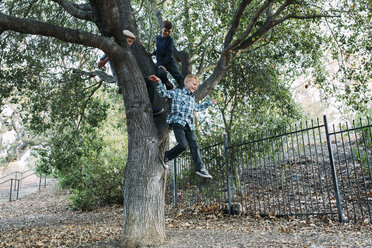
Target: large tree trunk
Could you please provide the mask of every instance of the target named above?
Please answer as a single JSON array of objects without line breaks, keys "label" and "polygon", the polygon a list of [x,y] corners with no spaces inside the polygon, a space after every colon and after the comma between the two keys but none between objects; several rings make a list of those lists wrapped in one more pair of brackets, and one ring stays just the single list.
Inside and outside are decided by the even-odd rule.
[{"label": "large tree trunk", "polygon": [[[127,49],[127,53],[118,55],[113,60],[119,81],[120,86],[123,90],[123,95],[126,111],[128,138],[128,158],[125,170],[123,227],[121,247],[134,247],[152,245],[159,245],[165,242],[164,207],[166,171],[160,162],[163,156],[168,134],[165,123],[165,114],[154,118],[152,114],[152,107],[149,100],[146,86],[143,77],[155,73],[155,65],[145,49],[141,44],[139,36],[130,49]],[[132,15],[130,6],[127,1],[121,1],[120,8],[121,16],[127,20],[123,26],[138,35],[137,27],[134,19]],[[167,101],[161,99],[155,94],[155,105],[167,107]]]},{"label": "large tree trunk", "polygon": [[[166,172],[162,166],[159,154],[163,153],[164,146],[161,137],[158,132],[152,114],[152,108],[146,92],[146,86],[141,72],[132,53],[128,49],[127,53],[122,55],[132,58],[127,60],[114,61],[115,69],[118,73],[118,78],[122,88],[126,111],[129,149],[128,152],[128,159],[125,171],[124,196],[124,220],[121,247],[136,247],[146,245],[162,244],[165,240],[164,213],[165,178]],[[161,115],[159,118],[164,119]]]},{"label": "large tree trunk", "polygon": [[136,247],[146,245],[157,245],[162,244],[165,240],[164,213],[165,174],[163,168],[158,159],[158,148],[159,144],[157,139],[151,136],[145,137],[136,136],[131,138],[132,145],[129,151],[128,161],[125,172],[124,201],[124,220],[121,247]]}]

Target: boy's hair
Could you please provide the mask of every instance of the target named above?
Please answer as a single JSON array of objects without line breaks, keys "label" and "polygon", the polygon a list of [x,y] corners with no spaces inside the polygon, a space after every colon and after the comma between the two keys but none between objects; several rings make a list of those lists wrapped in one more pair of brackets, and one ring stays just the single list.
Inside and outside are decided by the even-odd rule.
[{"label": "boy's hair", "polygon": [[197,82],[199,86],[200,81],[198,77],[195,75],[191,74],[187,74],[185,78],[185,80],[190,79],[195,79]]},{"label": "boy's hair", "polygon": [[131,38],[136,39],[135,35],[130,31],[128,30],[123,30],[124,37],[125,36]]},{"label": "boy's hair", "polygon": [[163,20],[162,27],[162,28],[171,29],[172,29],[172,23],[168,20],[164,21]]}]

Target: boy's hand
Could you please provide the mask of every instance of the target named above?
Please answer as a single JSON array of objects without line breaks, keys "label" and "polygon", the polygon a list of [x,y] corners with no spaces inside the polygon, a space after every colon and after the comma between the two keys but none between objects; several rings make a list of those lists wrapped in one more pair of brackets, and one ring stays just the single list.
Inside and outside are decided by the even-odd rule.
[{"label": "boy's hand", "polygon": [[162,68],[166,73],[167,71],[167,70],[164,66],[160,65],[159,68]]},{"label": "boy's hand", "polygon": [[154,75],[150,75],[149,78],[150,80],[156,83],[160,82],[160,78],[158,78],[158,77]]},{"label": "boy's hand", "polygon": [[109,61],[109,57],[107,57],[103,60],[100,60],[98,63],[98,69],[101,69],[104,65],[105,67],[105,64]]},{"label": "boy's hand", "polygon": [[212,98],[212,103],[215,104],[218,102],[217,100],[213,99]]}]

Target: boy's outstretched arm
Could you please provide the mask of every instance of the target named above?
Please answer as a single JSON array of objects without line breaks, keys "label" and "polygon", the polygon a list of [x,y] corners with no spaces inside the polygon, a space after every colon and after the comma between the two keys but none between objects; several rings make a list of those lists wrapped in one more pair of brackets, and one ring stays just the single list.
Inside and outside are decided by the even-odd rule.
[{"label": "boy's outstretched arm", "polygon": [[150,75],[149,78],[152,81],[157,84],[155,88],[156,88],[156,90],[160,95],[161,97],[168,98],[173,98],[175,95],[175,91],[173,90],[166,90],[164,86],[161,82],[160,78],[154,75]]},{"label": "boy's outstretched arm", "polygon": [[217,100],[213,99],[208,101],[207,101],[201,104],[197,104],[195,110],[195,111],[199,112],[204,110],[213,104],[217,103]]}]

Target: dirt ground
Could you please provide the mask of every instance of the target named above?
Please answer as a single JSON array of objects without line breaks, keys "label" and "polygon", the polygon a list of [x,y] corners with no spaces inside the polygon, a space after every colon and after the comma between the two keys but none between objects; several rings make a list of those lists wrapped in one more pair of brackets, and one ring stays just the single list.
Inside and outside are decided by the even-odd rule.
[{"label": "dirt ground", "polygon": [[[372,247],[372,226],[368,224],[360,224],[340,223],[326,219],[321,220],[316,218],[307,220],[267,218],[234,216],[227,216],[212,208],[199,207],[180,210],[170,207],[166,207],[166,229],[167,239],[165,244],[156,247],[162,248],[219,247],[239,248],[244,247],[310,247],[314,248],[327,247]],[[48,188],[23,198],[17,201],[0,204],[0,247],[99,247],[118,247],[122,226],[122,206],[105,207],[91,212],[70,211],[69,206],[68,194],[55,188]]]}]

